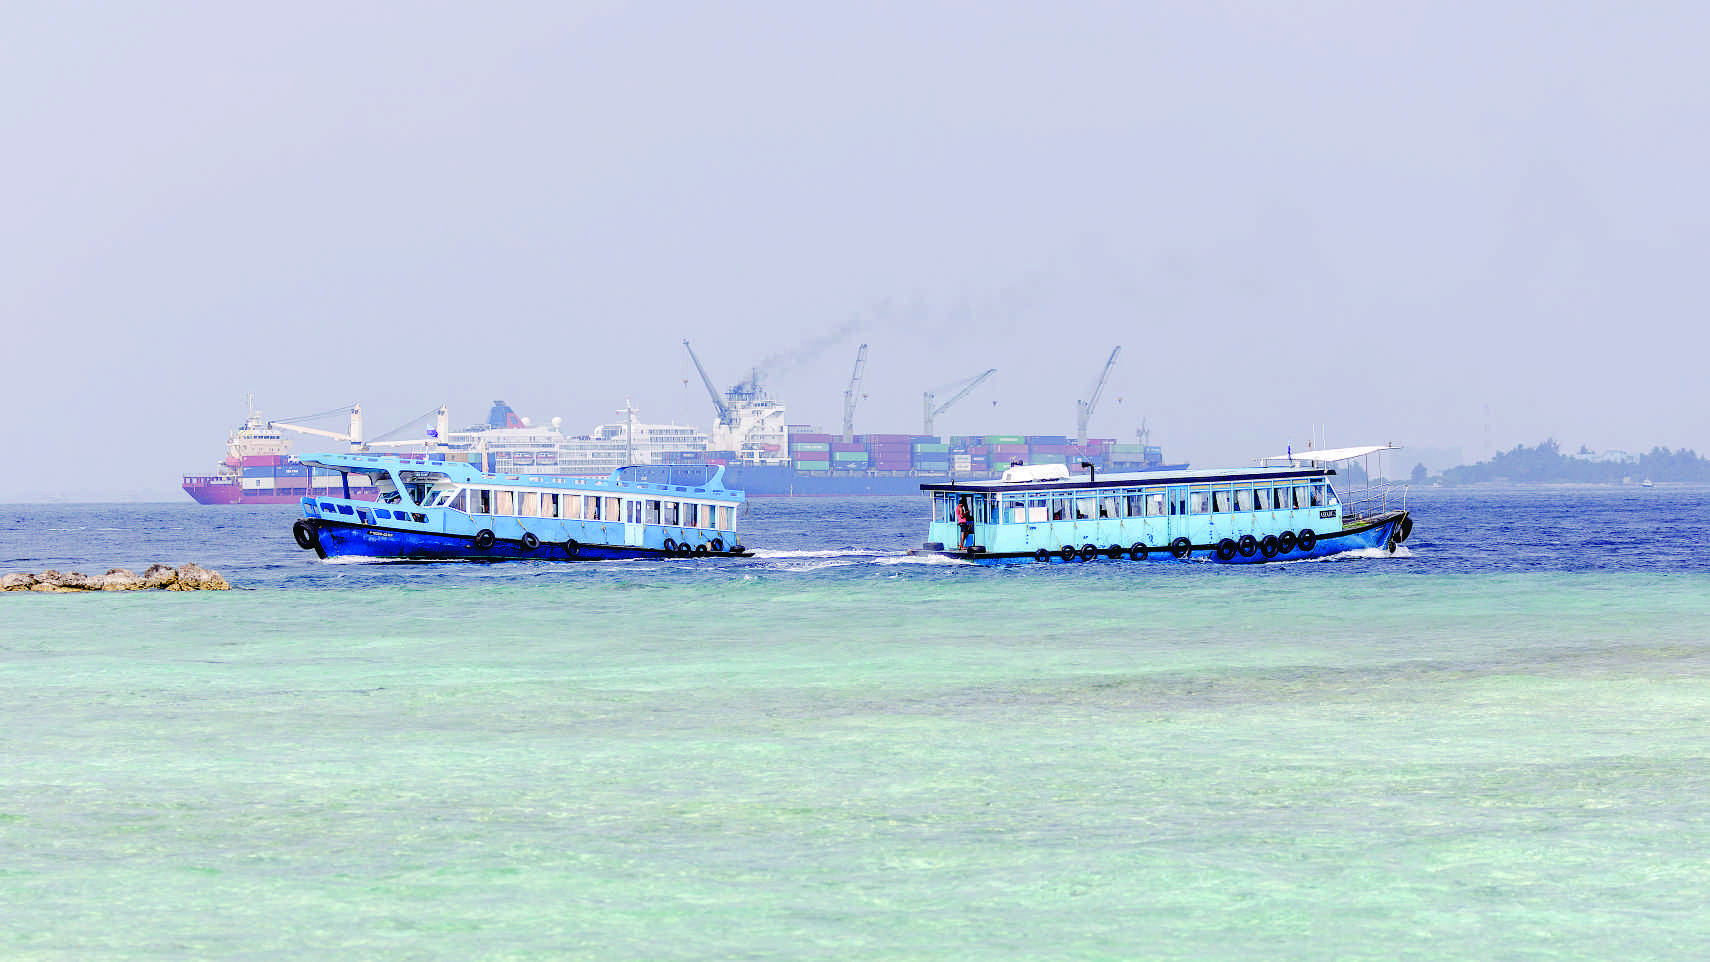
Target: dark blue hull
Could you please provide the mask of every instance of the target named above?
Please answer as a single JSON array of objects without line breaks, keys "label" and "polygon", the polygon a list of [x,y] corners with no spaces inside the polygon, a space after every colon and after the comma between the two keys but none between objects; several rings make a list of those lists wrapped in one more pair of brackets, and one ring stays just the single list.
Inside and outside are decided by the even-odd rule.
[{"label": "dark blue hull", "polygon": [[531,546],[520,540],[495,539],[484,546],[473,537],[323,521],[313,525],[314,549],[321,558],[365,558],[412,561],[506,561],[510,560],[573,561],[639,559],[668,559],[685,560],[752,556],[739,545],[723,552],[714,552],[703,545],[696,548],[683,547],[673,551],[635,546],[538,541]]},{"label": "dark blue hull", "polygon": [[[1338,533],[1317,536],[1309,549],[1295,544],[1285,550],[1274,542],[1267,546],[1260,542],[1247,545],[1227,539],[1215,544],[1182,544],[1175,552],[1170,545],[1152,546],[1136,551],[1130,546],[1068,546],[1055,552],[1037,548],[1034,553],[986,553],[977,548],[973,551],[921,550],[913,553],[935,555],[986,564],[1077,563],[1113,561],[1201,561],[1229,564],[1251,564],[1320,558],[1352,551],[1380,548],[1392,552],[1411,533],[1411,521],[1407,511],[1395,511]],[[1275,549],[1273,553],[1266,553],[1265,547]]]}]

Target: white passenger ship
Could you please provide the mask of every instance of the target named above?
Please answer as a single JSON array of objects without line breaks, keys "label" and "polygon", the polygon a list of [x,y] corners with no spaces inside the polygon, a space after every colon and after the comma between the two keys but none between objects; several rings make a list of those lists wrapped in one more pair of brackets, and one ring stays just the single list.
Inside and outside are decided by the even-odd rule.
[{"label": "white passenger ship", "polygon": [[1390,445],[1340,449],[1263,459],[1252,468],[1165,471],[1075,476],[1064,465],[1012,466],[1001,479],[920,485],[932,495],[933,514],[926,544],[915,553],[941,554],[982,563],[1090,562],[1096,560],[1197,560],[1244,563],[1320,557],[1358,549],[1381,548],[1391,552],[1412,533],[1405,486],[1383,482],[1367,486],[1354,500],[1344,500],[1333,487],[1334,464],[1398,449]]}]

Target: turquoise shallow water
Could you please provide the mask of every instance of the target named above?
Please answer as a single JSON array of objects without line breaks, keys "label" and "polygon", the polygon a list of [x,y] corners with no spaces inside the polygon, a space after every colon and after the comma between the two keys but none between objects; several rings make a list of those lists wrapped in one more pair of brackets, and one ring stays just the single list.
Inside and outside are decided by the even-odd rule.
[{"label": "turquoise shallow water", "polygon": [[[746,525],[763,557],[738,565],[327,566],[289,545],[289,512],[152,507],[145,545],[110,508],[6,508],[12,571],[102,556],[135,566],[177,549],[250,588],[225,594],[0,595],[0,958],[1046,958],[1085,959],[1702,958],[1710,949],[1710,770],[1704,745],[1710,704],[1710,577],[1691,543],[1657,534],[1657,518],[1701,520],[1702,491],[1635,506],[1615,489],[1571,493],[1573,519],[1530,493],[1451,494],[1421,505],[1415,538],[1399,557],[1234,569],[1182,566],[987,569],[911,563],[899,554],[919,526],[913,502],[757,502]],[[1532,534],[1505,551],[1478,542],[1495,522]]]}]

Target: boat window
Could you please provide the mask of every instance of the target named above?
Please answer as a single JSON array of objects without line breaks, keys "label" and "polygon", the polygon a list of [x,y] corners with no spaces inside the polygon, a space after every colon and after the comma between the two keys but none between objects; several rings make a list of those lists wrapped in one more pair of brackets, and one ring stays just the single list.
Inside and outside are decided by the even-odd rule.
[{"label": "boat window", "polygon": [[459,490],[449,503],[449,508],[455,510],[467,512],[467,490]]},{"label": "boat window", "polygon": [[1134,492],[1126,495],[1126,515],[1132,517],[1140,517],[1146,513],[1145,506],[1146,496],[1140,492]]},{"label": "boat window", "polygon": [[687,527],[698,527],[698,511],[699,505],[693,502],[684,502],[682,506],[683,525]]},{"label": "boat window", "polygon": [[1192,490],[1188,496],[1187,512],[1191,514],[1202,514],[1207,512],[1208,506],[1208,500],[1207,493],[1203,490]]},{"label": "boat window", "polygon": [[1114,494],[1105,494],[1099,498],[1099,508],[1098,517],[1103,518],[1118,518],[1123,516],[1119,497]]},{"label": "boat window", "polygon": [[1253,510],[1258,511],[1265,511],[1270,510],[1271,504],[1270,496],[1271,494],[1271,489],[1267,487],[1261,487],[1254,490],[1254,505]]},{"label": "boat window", "polygon": [[661,501],[653,499],[647,499],[645,503],[643,523],[652,524],[656,525],[661,523]]},{"label": "boat window", "polygon": [[734,530],[733,515],[733,509],[729,506],[719,506],[717,509],[718,515],[717,524],[717,528],[728,531]]},{"label": "boat window", "polygon": [[484,489],[471,489],[473,501],[471,507],[471,514],[490,514],[492,510],[492,490]]},{"label": "boat window", "polygon": [[1314,507],[1323,507],[1326,503],[1326,493],[1327,485],[1320,483],[1316,483],[1311,486],[1311,505]]},{"label": "boat window", "polygon": [[540,514],[539,506],[540,502],[540,495],[536,492],[521,492],[518,496],[518,515],[539,518]]},{"label": "boat window", "polygon": [[1096,498],[1088,497],[1075,499],[1075,520],[1085,520],[1094,517],[1096,512]]},{"label": "boat window", "polygon": [[1234,489],[1234,510],[1238,512],[1247,512],[1253,510],[1253,490],[1245,487]]},{"label": "boat window", "polygon": [[1212,512],[1217,513],[1226,512],[1231,510],[1231,498],[1232,492],[1225,490],[1213,490],[1211,500]]},{"label": "boat window", "polygon": [[1165,494],[1160,490],[1152,489],[1147,491],[1144,497],[1145,510],[1144,514],[1148,517],[1162,516],[1165,512]]},{"label": "boat window", "polygon": [[496,490],[492,513],[499,515],[513,515],[515,511],[515,492],[508,490]]},{"label": "boat window", "polygon": [[1330,506],[1336,506],[1339,502],[1332,485],[1325,484],[1326,496],[1326,503]]},{"label": "boat window", "polygon": [[679,503],[675,501],[664,501],[662,504],[662,523],[666,525],[675,525],[679,524]]},{"label": "boat window", "polygon": [[560,500],[560,495],[555,493],[542,494],[543,502],[543,516],[550,518],[559,518],[561,509]]},{"label": "boat window", "polygon": [[606,497],[602,512],[602,517],[607,520],[615,521],[621,518],[621,499],[617,497]]},{"label": "boat window", "polygon": [[1002,502],[999,519],[999,523],[1023,523],[1027,520],[1026,503],[1024,499],[1011,497]]},{"label": "boat window", "polygon": [[1067,496],[1054,496],[1049,499],[1050,513],[1050,521],[1066,521],[1072,518],[1070,500]]},{"label": "boat window", "polygon": [[583,516],[585,520],[595,521],[602,520],[601,503],[601,498],[591,495],[586,497],[585,502],[584,514]]},{"label": "boat window", "polygon": [[625,500],[626,521],[633,524],[642,523],[643,507],[642,501],[635,499]]}]

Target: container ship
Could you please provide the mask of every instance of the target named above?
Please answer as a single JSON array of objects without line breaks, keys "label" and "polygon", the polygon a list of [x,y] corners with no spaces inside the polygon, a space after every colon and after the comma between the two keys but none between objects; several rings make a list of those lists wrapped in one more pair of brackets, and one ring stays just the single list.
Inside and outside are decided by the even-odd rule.
[{"label": "container ship", "polygon": [[[296,463],[291,454],[291,444],[277,428],[263,421],[251,398],[246,398],[248,414],[243,424],[229,434],[226,455],[212,474],[183,476],[182,489],[198,503],[221,505],[293,504],[308,494],[343,494],[343,481],[340,472],[313,469]],[[370,487],[351,487],[349,497],[372,501],[378,490]]]},{"label": "container ship", "polygon": [[[228,441],[228,454],[216,475],[185,477],[184,489],[201,504],[289,503],[342,481],[295,462],[281,428],[348,444],[355,453],[382,450],[404,458],[467,463],[486,473],[604,477],[624,465],[723,465],[725,486],[752,496],[918,496],[922,485],[999,478],[1012,464],[1063,464],[1076,471],[1085,462],[1100,471],[1182,470],[1186,463],[1166,463],[1161,447],[1147,443],[1145,427],[1136,432],[1136,443],[1086,436],[1087,425],[1120,348],[1112,352],[1088,400],[1078,402],[1077,436],[996,434],[940,436],[933,431],[933,419],[996,372],[990,370],[958,384],[959,390],[943,402],[926,393],[922,434],[855,434],[852,426],[865,349],[863,344],[845,399],[842,432],[834,435],[807,424],[788,424],[785,405],[762,391],[758,371],[724,392],[717,391],[692,349],[688,350],[712,400],[716,418],[710,433],[685,425],[641,423],[627,401],[620,411],[625,420],[599,425],[585,435],[565,435],[559,418],[536,426],[501,400],[494,401],[486,421],[452,432],[445,407],[433,413],[434,424],[412,440],[364,439],[360,405],[351,406],[349,432],[341,433],[295,424],[336,413],[264,422],[250,404],[249,417]],[[370,487],[349,496],[373,498]]]}]

